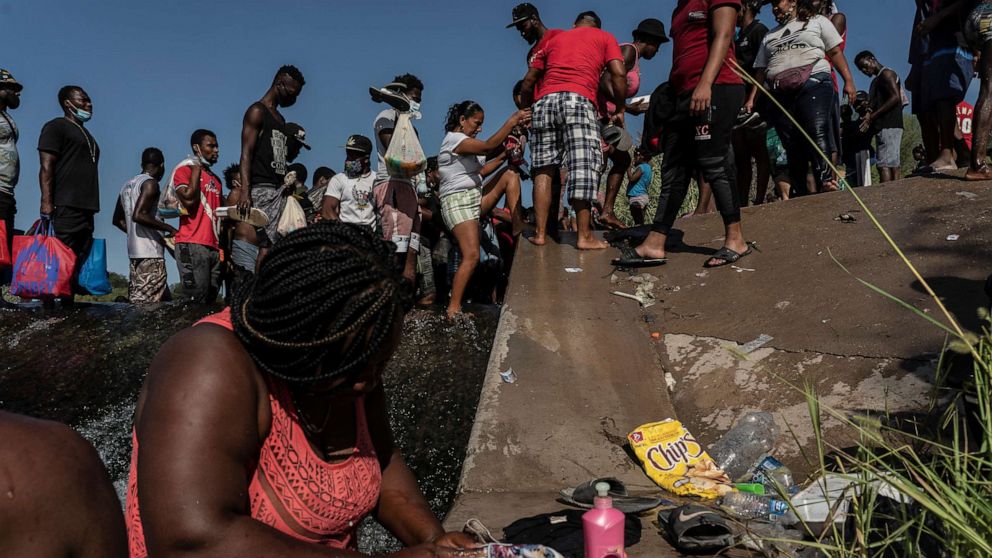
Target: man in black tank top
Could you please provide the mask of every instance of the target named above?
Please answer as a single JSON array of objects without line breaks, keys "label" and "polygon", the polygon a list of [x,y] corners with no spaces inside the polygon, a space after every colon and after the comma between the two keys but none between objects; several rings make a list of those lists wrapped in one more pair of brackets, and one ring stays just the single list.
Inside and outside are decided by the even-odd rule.
[{"label": "man in black tank top", "polygon": [[293,106],[305,83],[302,73],[295,66],[283,66],[277,72],[269,89],[261,99],[250,106],[245,114],[243,122],[240,163],[240,183],[244,195],[239,196],[238,209],[245,214],[254,206],[268,215],[269,224],[258,232],[259,249],[260,260],[267,250],[278,238],[276,230],[285,202],[283,185],[287,165],[288,137],[285,120],[278,108]]}]

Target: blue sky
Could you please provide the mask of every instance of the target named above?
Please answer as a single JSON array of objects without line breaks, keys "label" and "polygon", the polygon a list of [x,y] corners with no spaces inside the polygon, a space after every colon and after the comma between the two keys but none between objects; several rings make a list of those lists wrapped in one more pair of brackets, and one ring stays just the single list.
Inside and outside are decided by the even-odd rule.
[{"label": "blue sky", "polygon": [[[487,110],[486,130],[493,132],[512,111],[511,88],[524,75],[527,45],[514,30],[504,29],[515,1],[399,1],[239,0],[187,1],[112,0],[84,2],[59,0],[0,0],[0,67],[10,70],[25,87],[20,108],[11,114],[20,128],[21,177],[17,190],[17,228],[27,228],[37,217],[39,205],[37,139],[44,122],[62,114],[55,96],[60,86],[71,83],[83,86],[94,100],[94,117],[88,126],[101,145],[101,212],[97,217],[97,236],[107,238],[111,270],[127,274],[125,236],[109,223],[121,184],[139,172],[140,153],[145,146],[160,146],[170,167],[189,152],[188,137],[195,128],[210,128],[219,135],[221,169],[238,158],[241,119],[247,106],[263,94],[280,64],[295,64],[308,80],[298,103],[283,114],[304,126],[313,149],[299,158],[311,172],[320,165],[342,168],[344,140],[354,132],[371,136],[371,120],[382,106],[371,103],[366,88],[389,82],[394,75],[411,71],[425,81],[423,119],[417,123],[426,151],[435,153],[443,134],[443,116],[449,104],[466,99],[478,100]],[[838,0],[849,19],[849,56],[869,48],[904,77],[913,4],[907,0]],[[641,19],[656,16],[668,25],[676,0],[593,0],[580,2],[535,0],[548,27],[568,27],[578,12],[593,8],[602,18],[605,28],[624,42]],[[642,93],[647,94],[668,76],[672,51],[664,46],[653,61],[642,62]],[[859,88],[867,89],[868,80],[855,71]],[[640,119],[629,119],[631,130],[640,131]],[[176,280],[175,263],[167,263],[172,281]],[[768,6],[760,19],[773,24]]]}]

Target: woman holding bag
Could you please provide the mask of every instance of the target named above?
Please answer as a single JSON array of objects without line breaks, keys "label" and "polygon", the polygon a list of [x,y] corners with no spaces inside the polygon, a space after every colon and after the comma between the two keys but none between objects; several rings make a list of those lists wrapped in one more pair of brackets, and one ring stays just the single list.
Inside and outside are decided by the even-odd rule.
[{"label": "woman holding bag", "polygon": [[[813,0],[773,0],[773,15],[779,24],[765,36],[755,62],[755,79],[766,87],[775,98],[812,137],[820,151],[829,155],[831,151],[831,134],[834,94],[831,72],[831,63],[844,79],[844,92],[852,104],[856,93],[856,88],[842,49],[843,39],[831,21],[818,14]],[[788,156],[790,178],[797,195],[812,193],[806,191],[806,176],[811,163],[817,192],[837,189],[837,182],[824,158],[810,146],[800,130],[773,103],[768,103],[767,116],[778,132]],[[758,89],[753,88],[745,104],[745,108],[749,113],[754,108]]]},{"label": "woman holding bag", "polygon": [[477,139],[484,121],[484,111],[478,103],[467,100],[449,107],[445,128],[446,132],[438,157],[440,180],[439,194],[441,199],[442,216],[447,227],[455,237],[462,255],[462,263],[454,276],[451,296],[447,311],[449,318],[460,313],[465,290],[479,261],[480,244],[479,219],[493,209],[504,194],[514,223],[514,233],[519,232],[521,220],[520,209],[520,178],[516,171],[505,165],[507,153],[502,147],[504,141],[516,125],[528,123],[532,112],[528,108],[514,113],[493,136],[484,141]]}]

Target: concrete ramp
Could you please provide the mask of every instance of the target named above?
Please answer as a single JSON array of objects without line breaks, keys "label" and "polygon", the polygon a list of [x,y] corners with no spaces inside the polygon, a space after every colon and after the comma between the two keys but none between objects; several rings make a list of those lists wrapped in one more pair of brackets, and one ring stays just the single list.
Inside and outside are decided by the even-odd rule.
[{"label": "concrete ramp", "polygon": [[[623,480],[631,491],[658,493],[656,487],[624,452],[625,434],[639,424],[675,416],[650,336],[633,302],[608,294],[611,251],[584,254],[574,249],[574,235],[562,243],[539,248],[523,241],[517,252],[501,321],[497,332],[465,464],[459,494],[447,520],[448,527],[459,530],[467,517],[479,517],[492,528],[499,529],[518,518],[568,507],[556,502],[559,490],[597,477],[613,476]],[[647,526],[633,556],[663,556],[661,538]],[[499,373],[512,368],[517,377],[516,384],[504,383]]]}]

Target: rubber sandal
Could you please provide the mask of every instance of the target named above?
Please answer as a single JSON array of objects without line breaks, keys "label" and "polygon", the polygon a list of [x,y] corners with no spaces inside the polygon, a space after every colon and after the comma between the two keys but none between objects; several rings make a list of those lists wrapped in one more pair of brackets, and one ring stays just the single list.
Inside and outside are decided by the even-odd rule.
[{"label": "rubber sandal", "polygon": [[611,259],[611,265],[622,268],[635,268],[656,267],[667,263],[667,258],[646,258],[639,255],[633,247],[626,243],[617,246],[621,252],[621,257]]},{"label": "rubber sandal", "polygon": [[466,521],[462,532],[473,537],[481,544],[496,543],[501,543],[492,533],[490,529],[477,518],[471,518]]},{"label": "rubber sandal", "polygon": [[243,217],[241,212],[234,206],[218,207],[215,214],[221,218],[226,218],[235,221],[248,223],[257,228],[265,227],[269,221],[268,217],[264,212],[257,208],[251,208],[247,217]]},{"label": "rubber sandal", "polygon": [[387,88],[392,84],[387,84],[386,87],[380,88],[370,87],[369,92],[373,101],[377,103],[385,103],[389,105],[393,108],[401,112],[408,112],[410,109],[410,102],[404,96]]},{"label": "rubber sandal", "polygon": [[[704,264],[704,268],[716,268],[732,264],[751,254],[753,250],[751,245],[748,245],[748,249],[742,253],[739,253],[724,246],[708,259]],[[709,262],[714,259],[723,260],[723,263],[715,264],[711,265]]]},{"label": "rubber sandal", "polygon": [[597,492],[595,488],[596,483],[604,482],[610,485],[609,495],[613,501],[613,507],[626,514],[636,514],[651,510],[659,506],[664,502],[658,498],[630,496],[624,484],[616,478],[599,478],[581,484],[573,488],[561,490],[560,495],[563,502],[582,508],[588,509],[593,507]]},{"label": "rubber sandal", "polygon": [[712,553],[725,549],[735,544],[733,532],[725,519],[712,509],[698,504],[688,504],[677,508],[664,510],[658,512],[658,523],[665,538],[680,551],[691,553],[705,552]]}]

